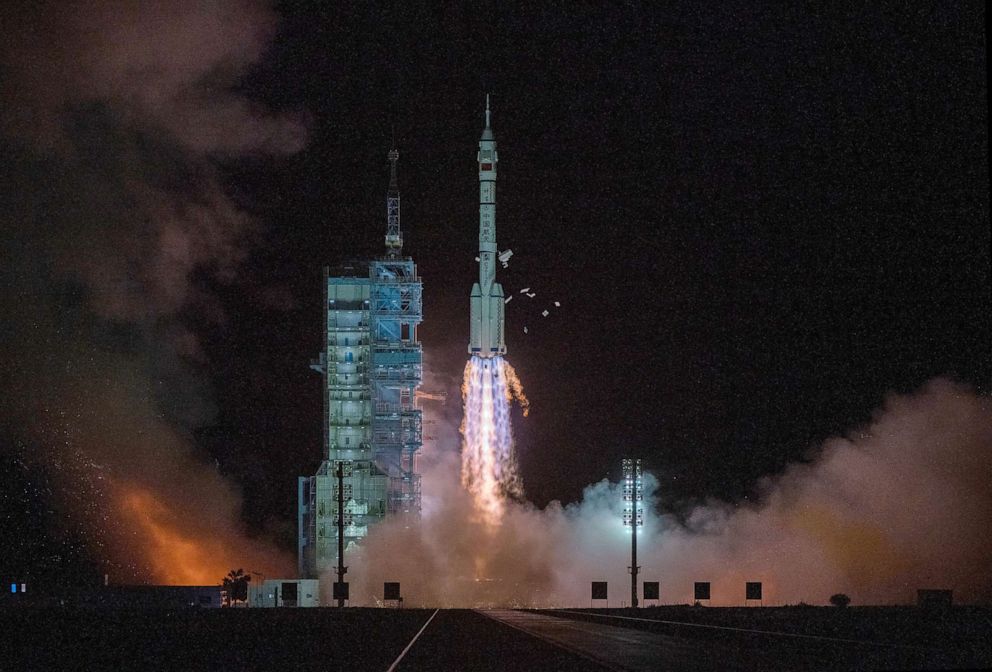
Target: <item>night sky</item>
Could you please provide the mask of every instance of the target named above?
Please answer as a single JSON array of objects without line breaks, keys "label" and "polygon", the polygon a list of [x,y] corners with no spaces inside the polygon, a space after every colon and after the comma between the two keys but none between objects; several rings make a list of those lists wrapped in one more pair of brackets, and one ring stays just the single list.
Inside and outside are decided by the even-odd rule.
[{"label": "night sky", "polygon": [[[226,195],[256,218],[247,253],[231,274],[198,267],[190,272],[198,300],[174,318],[199,339],[203,353],[170,388],[178,399],[194,388],[213,410],[192,424],[196,455],[242,488],[247,528],[273,532],[290,551],[295,548],[296,476],[312,473],[321,459],[321,379],[307,367],[322,345],[322,268],[348,258],[369,257],[383,250],[389,148],[398,147],[405,251],[416,259],[424,284],[424,321],[420,333],[435,390],[444,384],[455,410],[467,343],[469,291],[477,270],[478,194],[475,158],[486,91],[491,93],[499,162],[497,236],[515,255],[496,277],[515,298],[507,307],[507,350],[531,400],[531,414],[515,423],[524,488],[531,502],[575,501],[587,484],[618,475],[622,456],[639,456],[662,483],[661,504],[673,512],[708,497],[740,502],[762,477],[811,456],[810,449],[867,421],[889,391],[913,391],[935,376],[948,376],[988,393],[992,384],[986,53],[983,5],[762,8],[750,4],[593,7],[422,9],[414,3],[328,7],[283,2],[271,45],[234,87],[258,105],[305,120],[308,140],[299,152],[211,158]],[[4,537],[29,529],[55,540],[59,523],[38,517],[46,496],[22,506],[7,496]],[[16,201],[14,186],[41,169],[7,137],[2,204]],[[45,473],[8,470],[8,494],[42,482]],[[5,417],[4,462],[26,449]],[[8,343],[31,337],[5,328]]]}]

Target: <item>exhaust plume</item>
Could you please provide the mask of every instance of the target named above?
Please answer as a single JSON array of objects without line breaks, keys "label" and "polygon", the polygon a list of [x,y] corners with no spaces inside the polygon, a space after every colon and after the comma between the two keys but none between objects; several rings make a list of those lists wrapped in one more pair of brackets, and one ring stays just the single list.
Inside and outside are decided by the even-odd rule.
[{"label": "exhaust plume", "polygon": [[512,402],[517,399],[527,415],[528,402],[513,368],[502,357],[484,358],[473,356],[466,364],[462,386],[462,396],[464,413],[461,427],[462,441],[461,483],[472,495],[475,508],[488,526],[500,525],[507,497],[523,497],[523,491],[516,460],[510,412]]}]

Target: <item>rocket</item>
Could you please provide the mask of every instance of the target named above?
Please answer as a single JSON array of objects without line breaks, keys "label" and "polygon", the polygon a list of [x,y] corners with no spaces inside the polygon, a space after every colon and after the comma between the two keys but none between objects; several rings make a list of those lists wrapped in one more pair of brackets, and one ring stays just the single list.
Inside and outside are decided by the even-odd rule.
[{"label": "rocket", "polygon": [[478,163],[480,189],[479,194],[479,281],[473,284],[470,301],[470,339],[468,350],[470,354],[487,358],[504,355],[506,351],[504,332],[504,293],[500,284],[494,281],[498,253],[496,239],[495,203],[496,197],[497,159],[496,145],[490,123],[489,97],[487,93],[485,116],[485,127],[479,142]]}]

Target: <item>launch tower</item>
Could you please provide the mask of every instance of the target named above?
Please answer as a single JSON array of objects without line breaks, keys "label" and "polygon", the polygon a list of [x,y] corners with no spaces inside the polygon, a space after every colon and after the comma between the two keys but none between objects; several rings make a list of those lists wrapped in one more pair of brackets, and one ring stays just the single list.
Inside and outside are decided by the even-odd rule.
[{"label": "launch tower", "polygon": [[416,469],[416,457],[422,442],[422,413],[415,406],[415,393],[422,380],[422,347],[416,332],[422,318],[422,284],[412,258],[402,256],[402,234],[400,226],[400,199],[396,171],[399,154],[395,149],[389,152],[390,182],[387,194],[386,255],[368,262],[360,262],[325,272],[325,347],[310,367],[322,375],[324,393],[323,460],[315,476],[298,478],[298,556],[300,577],[315,578],[336,564],[338,503],[337,465],[343,465],[344,539],[346,547],[358,542],[368,534],[369,527],[389,516],[420,514],[420,477]]}]

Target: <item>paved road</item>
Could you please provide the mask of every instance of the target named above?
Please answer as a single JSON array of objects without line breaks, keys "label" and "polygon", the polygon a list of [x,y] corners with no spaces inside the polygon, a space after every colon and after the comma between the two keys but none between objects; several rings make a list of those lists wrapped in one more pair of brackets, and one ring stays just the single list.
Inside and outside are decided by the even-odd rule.
[{"label": "paved road", "polygon": [[595,620],[578,620],[534,612],[499,610],[482,613],[511,627],[600,663],[608,669],[633,671],[674,670],[797,670],[866,669],[943,669],[954,664],[952,660],[940,652],[911,650],[906,647],[875,646],[812,638],[774,636],[737,629],[677,627],[676,634],[640,629],[643,624],[617,619],[611,624]]},{"label": "paved road", "polygon": [[6,638],[0,648],[0,671],[37,669],[141,671],[230,669],[265,672],[272,670],[373,672],[537,670],[583,672],[610,670],[788,670],[989,668],[992,658],[985,647],[981,658],[927,649],[879,646],[758,632],[753,630],[640,618],[624,618],[577,612],[489,611],[408,609],[234,609],[215,610],[0,608],[0,630]]},{"label": "paved road", "polygon": [[607,669],[640,671],[671,670],[728,670],[743,669],[737,663],[740,651],[725,650],[727,647],[702,646],[696,641],[605,624],[574,620],[539,613],[505,610],[484,611],[486,616],[545,641],[562,647],[598,662]]},{"label": "paved road", "polygon": [[558,645],[544,641],[471,610],[444,610],[439,612],[396,666],[394,672],[409,672],[418,670],[474,672],[499,671],[522,671],[603,672],[603,667]]}]

